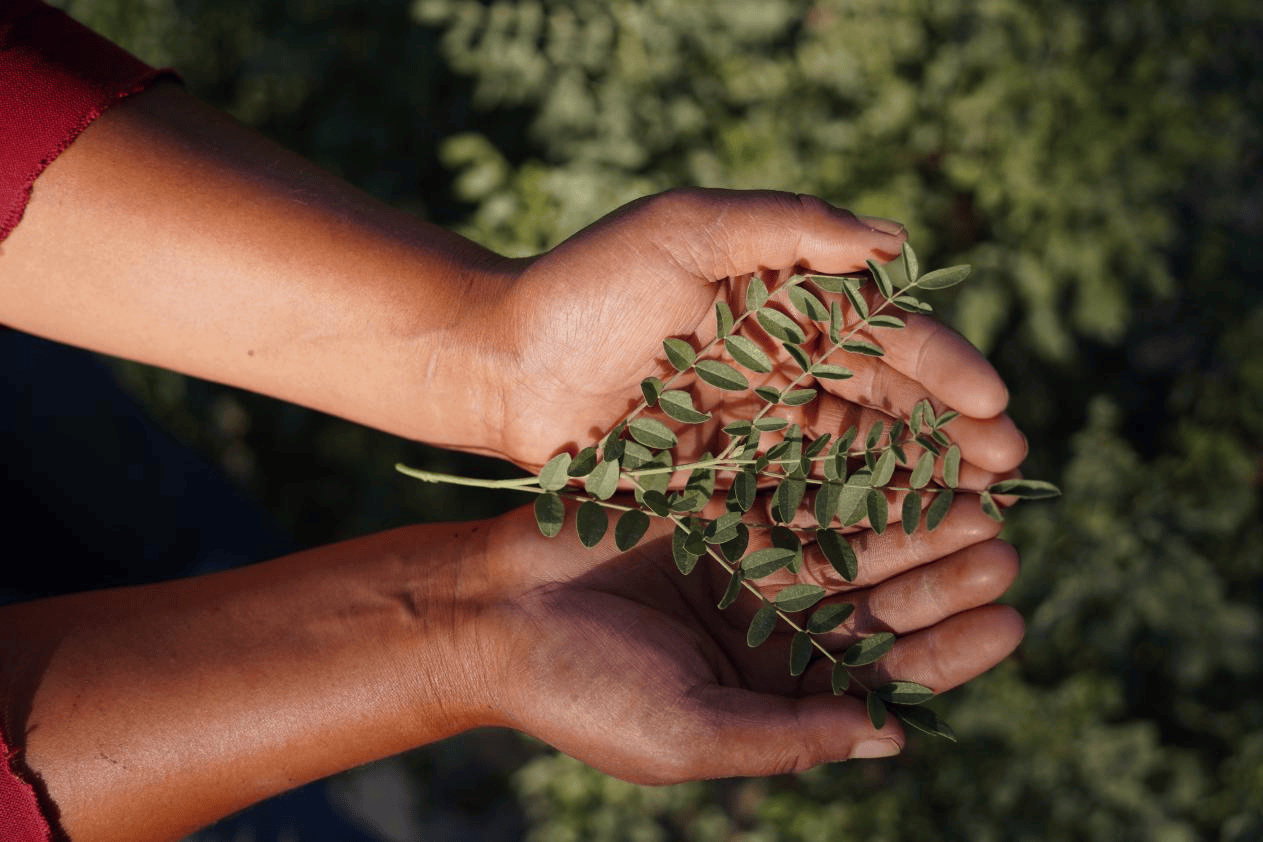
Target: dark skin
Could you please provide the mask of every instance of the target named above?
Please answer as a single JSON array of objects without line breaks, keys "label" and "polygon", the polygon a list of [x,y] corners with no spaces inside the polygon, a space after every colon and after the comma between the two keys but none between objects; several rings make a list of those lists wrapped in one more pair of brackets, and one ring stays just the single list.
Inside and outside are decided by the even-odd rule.
[{"label": "dark skin", "polygon": [[[893,754],[904,744],[897,722],[874,731],[856,699],[832,697],[816,672],[796,681],[784,671],[784,640],[749,651],[743,635],[753,596],[722,615],[714,607],[724,574],[709,564],[682,580],[656,532],[632,553],[584,549],[569,531],[550,541],[539,536],[528,509],[485,523],[419,526],[372,535],[214,576],[0,608],[0,697],[6,734],[44,784],[72,840],[174,839],[260,799],[310,780],[481,725],[518,727],[611,774],[643,783],[783,772],[826,761]],[[751,272],[773,278],[798,268],[839,274],[896,254],[905,234],[896,223],[862,219],[813,199],[772,192],[681,191],[631,204],[535,259],[508,260],[375,201],[216,114],[175,87],[161,86],[110,109],[39,177],[23,222],[0,247],[0,322],[45,336],[249,388],[436,444],[502,456],[530,468],[601,433],[637,399],[640,379],[660,371],[661,340],[669,335],[704,341],[716,299],[738,297]],[[828,640],[839,651],[857,636],[889,628],[907,636],[867,679],[896,675],[944,692],[996,664],[1021,640],[1022,622],[1009,608],[989,606],[1016,574],[1016,560],[972,499],[963,495],[938,531],[908,538],[856,528],[847,536],[861,557],[861,580],[845,584],[809,546],[802,578],[858,605],[853,621]],[[863,365],[798,417],[813,435],[904,412],[923,396],[963,414],[949,429],[965,456],[961,484],[975,488],[1018,467],[1026,442],[1003,412],[1008,392],[980,353],[932,319],[915,319],[884,341],[887,357]],[[711,428],[685,442],[685,459],[713,445]],[[739,416],[744,406],[713,403],[717,426]],[[768,594],[792,581],[780,573],[764,582]]]}]

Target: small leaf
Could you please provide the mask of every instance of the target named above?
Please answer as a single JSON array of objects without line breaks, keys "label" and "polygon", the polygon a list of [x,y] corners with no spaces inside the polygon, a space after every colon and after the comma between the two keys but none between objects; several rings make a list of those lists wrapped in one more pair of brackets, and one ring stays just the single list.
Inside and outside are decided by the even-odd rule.
[{"label": "small leaf", "polygon": [[[686,392],[679,390],[668,390],[660,394],[658,403],[664,413],[675,420],[689,424],[703,423],[711,418],[711,414],[697,410],[693,403],[691,396]],[[636,422],[632,421],[633,435],[635,435],[634,426]]]},{"label": "small leaf", "polygon": [[958,265],[929,272],[919,277],[916,284],[920,289],[929,290],[945,289],[956,285],[964,281],[969,275],[972,267],[968,265]]},{"label": "small leaf", "polygon": [[800,371],[805,373],[809,371],[811,367],[811,359],[803,349],[799,346],[790,342],[786,342],[781,345],[785,350],[794,360]]},{"label": "small leaf", "polygon": [[746,337],[738,335],[730,335],[724,341],[727,352],[737,363],[752,371],[766,373],[773,371],[773,364],[770,358],[756,343]]},{"label": "small leaf", "polygon": [[874,692],[870,692],[867,697],[866,704],[868,718],[875,729],[880,729],[884,727],[887,716],[887,709],[878,694]]},{"label": "small leaf", "polygon": [[773,514],[782,522],[789,522],[793,520],[805,494],[806,486],[805,480],[794,477],[787,477],[778,485],[774,494],[774,502],[776,510]]},{"label": "small leaf", "polygon": [[689,575],[695,567],[700,555],[689,551],[689,542],[692,532],[681,526],[677,526],[672,536],[672,555],[677,567],[682,574]]},{"label": "small leaf", "polygon": [[943,469],[944,481],[948,488],[954,489],[958,486],[961,457],[961,452],[959,446],[952,444],[944,457],[944,465]]},{"label": "small leaf", "polygon": [[906,324],[904,320],[892,315],[883,315],[871,316],[867,322],[869,326],[893,329],[900,329],[904,328]]},{"label": "small leaf", "polygon": [[923,707],[903,707],[895,709],[895,713],[904,724],[931,736],[939,736],[956,743],[956,737],[951,728],[932,711]]},{"label": "small leaf", "polygon": [[741,562],[740,568],[747,578],[754,579],[762,578],[790,565],[796,554],[791,550],[772,547],[753,552],[746,556]]},{"label": "small leaf", "polygon": [[650,418],[638,418],[631,421],[628,426],[629,431],[634,439],[647,447],[662,450],[671,448],[678,442],[675,435],[663,422]]},{"label": "small leaf", "polygon": [[855,339],[851,339],[842,343],[841,347],[846,351],[867,356],[878,357],[884,356],[884,350],[876,344],[865,340]]},{"label": "small leaf", "polygon": [[808,609],[824,598],[826,594],[824,589],[818,585],[804,584],[795,584],[782,589],[774,599],[776,606],[786,612],[792,613]]},{"label": "small leaf", "polygon": [[919,276],[919,263],[916,255],[909,243],[905,241],[902,246],[901,251],[904,263],[906,275],[910,283],[916,281]]},{"label": "small leaf", "polygon": [[[923,399],[915,404],[911,414],[909,422],[909,428],[914,435],[920,434],[924,415],[929,405],[927,401]],[[932,416],[932,408],[930,411]]]},{"label": "small leaf", "polygon": [[805,341],[805,335],[799,325],[789,316],[779,310],[773,308],[763,307],[758,310],[756,314],[757,321],[769,335],[783,342],[801,343]]},{"label": "small leaf", "polygon": [[726,424],[723,428],[724,432],[735,439],[740,439],[750,434],[753,429],[753,425],[751,421],[747,420],[738,420]]},{"label": "small leaf", "polygon": [[728,336],[731,332],[734,325],[734,317],[730,307],[726,301],[721,300],[716,303],[715,309],[716,319],[717,337],[722,339]]},{"label": "small leaf", "polygon": [[655,377],[647,377],[641,383],[641,390],[647,405],[652,407],[657,405],[658,399],[663,389],[663,384],[661,380]]},{"label": "small leaf", "polygon": [[885,531],[888,519],[888,502],[884,493],[876,487],[869,491],[866,501],[867,513],[870,525],[874,532],[879,535]]},{"label": "small leaf", "polygon": [[567,473],[573,459],[568,452],[562,452],[551,458],[541,469],[539,475],[539,485],[546,491],[557,491],[566,485],[569,477]]},{"label": "small leaf", "polygon": [[607,499],[613,495],[617,489],[619,478],[619,463],[615,461],[600,462],[585,479],[585,489],[588,494],[601,500]]},{"label": "small leaf", "polygon": [[949,489],[938,492],[926,510],[925,521],[927,530],[932,531],[937,528],[950,510],[954,496],[953,492]]},{"label": "small leaf", "polygon": [[936,431],[959,416],[959,412],[950,409],[945,411],[932,421],[932,425]]},{"label": "small leaf", "polygon": [[994,521],[1002,523],[1004,519],[1003,513],[999,508],[990,492],[984,491],[980,496],[980,504],[983,512]]},{"label": "small leaf", "polygon": [[913,296],[904,294],[893,299],[893,304],[900,309],[907,312],[920,313],[931,313],[933,308],[927,303],[921,301]]},{"label": "small leaf", "polygon": [[537,497],[533,506],[537,525],[542,535],[549,538],[554,537],[561,531],[564,521],[564,505],[559,495],[554,492],[548,492]]},{"label": "small leaf", "polygon": [[827,293],[838,293],[842,292],[842,283],[845,279],[835,275],[807,275],[807,280],[821,288]]},{"label": "small leaf", "polygon": [[587,476],[598,464],[596,447],[588,446],[579,451],[567,470],[569,476],[575,478],[581,478]]},{"label": "small leaf", "polygon": [[861,319],[867,319],[869,315],[869,311],[867,302],[860,289],[863,283],[861,279],[848,278],[844,280],[843,291],[853,308]]},{"label": "small leaf", "polygon": [[863,520],[867,515],[867,506],[866,502],[869,491],[866,476],[863,484],[854,483],[855,475],[852,475],[844,486],[839,497],[838,516],[844,526],[852,526]]},{"label": "small leaf", "polygon": [[861,640],[848,648],[842,659],[847,666],[854,667],[867,665],[875,662],[891,650],[894,645],[896,639],[894,634],[887,632],[879,632]]},{"label": "small leaf", "polygon": [[654,453],[646,447],[633,440],[623,440],[623,454],[620,461],[624,469],[635,470],[651,463],[654,459]]},{"label": "small leaf", "polygon": [[626,551],[632,548],[642,539],[650,524],[650,517],[638,509],[633,509],[624,513],[617,521],[615,527],[615,544],[620,551]]},{"label": "small leaf", "polygon": [[794,556],[788,566],[789,570],[796,574],[800,571],[803,559],[803,553],[802,542],[791,529],[783,525],[774,525],[769,533],[774,547],[792,551]]},{"label": "small leaf", "polygon": [[842,343],[841,332],[844,326],[844,322],[840,304],[837,300],[831,300],[830,305],[829,338],[836,347]]},{"label": "small leaf", "polygon": [[812,366],[810,371],[811,375],[819,379],[838,380],[844,380],[853,377],[853,371],[843,366],[829,364],[819,363]]},{"label": "small leaf", "polygon": [[789,289],[788,297],[791,305],[810,321],[823,322],[828,320],[829,316],[828,308],[813,294],[802,286],[794,286]]},{"label": "small leaf", "polygon": [[711,544],[722,544],[733,539],[737,536],[737,527],[741,523],[742,513],[738,512],[727,512],[709,523],[703,532],[706,543]]},{"label": "small leaf", "polygon": [[849,671],[844,664],[839,661],[834,663],[831,673],[831,682],[832,690],[834,695],[840,695],[846,692],[850,684],[850,676]]},{"label": "small leaf", "polygon": [[795,633],[791,643],[790,660],[790,675],[799,676],[805,671],[810,662],[812,654],[814,648],[809,635],[804,632],[800,631]]},{"label": "small leaf", "polygon": [[806,630],[812,634],[822,634],[830,632],[836,629],[850,617],[854,610],[854,605],[850,603],[833,603],[819,608],[813,612],[806,625]]},{"label": "small leaf", "polygon": [[715,360],[703,360],[696,363],[695,370],[700,378],[711,385],[724,390],[733,391],[743,391],[749,388],[748,380],[740,371],[725,363]]},{"label": "small leaf", "polygon": [[737,511],[746,512],[752,507],[757,493],[757,477],[753,470],[747,469],[736,475],[730,488],[728,498],[731,508],[734,503]]},{"label": "small leaf", "polygon": [[765,603],[755,614],[750,624],[747,635],[747,645],[751,648],[755,648],[763,644],[773,634],[778,617],[775,609],[772,605]]},{"label": "small leaf", "polygon": [[811,440],[803,449],[802,455],[809,459],[813,459],[825,449],[832,437],[831,433],[826,433],[821,436]]},{"label": "small leaf", "polygon": [[1059,496],[1061,492],[1055,485],[1043,481],[1027,479],[1008,479],[991,484],[986,490],[994,495],[1002,495],[1015,496],[1021,499],[1047,499]]},{"label": "small leaf", "polygon": [[751,312],[756,311],[763,306],[768,297],[768,291],[766,286],[760,277],[754,275],[749,280],[746,292],[745,302],[746,310]]},{"label": "small leaf", "polygon": [[596,546],[604,536],[608,527],[608,518],[605,508],[595,501],[590,500],[583,503],[578,509],[576,523],[578,537],[583,545],[590,548]]},{"label": "small leaf", "polygon": [[883,487],[889,483],[892,478],[897,462],[894,450],[889,448],[880,455],[873,469],[872,482],[873,487]]},{"label": "small leaf", "polygon": [[934,457],[932,453],[926,452],[922,454],[912,472],[910,479],[910,486],[914,489],[920,489],[927,485],[933,475]]},{"label": "small leaf", "polygon": [[696,359],[696,352],[692,345],[685,341],[677,338],[668,338],[663,341],[663,347],[670,364],[680,372],[686,371],[693,365]]},{"label": "small leaf", "polygon": [[816,399],[818,392],[815,388],[804,388],[791,390],[784,393],[780,396],[780,402],[785,405],[790,406],[798,406],[807,404]]},{"label": "small leaf", "polygon": [[905,495],[902,505],[901,522],[905,535],[912,535],[917,529],[922,511],[920,497],[916,492],[910,492]]},{"label": "small leaf", "polygon": [[660,517],[667,517],[671,512],[673,507],[663,492],[655,489],[644,490],[640,499],[654,514]]},{"label": "small leaf", "polygon": [[728,585],[717,606],[721,610],[730,607],[737,599],[741,592],[743,583],[745,576],[741,570],[737,569],[730,578]]},{"label": "small leaf", "polygon": [[777,417],[764,417],[753,422],[754,429],[763,432],[776,432],[786,428],[790,422],[785,419]]},{"label": "small leaf", "polygon": [[915,437],[914,441],[924,449],[936,456],[940,453],[942,449],[938,442],[929,436],[922,434]]},{"label": "small leaf", "polygon": [[894,288],[890,278],[884,266],[869,258],[866,263],[882,295],[888,299],[892,298],[894,293]]},{"label": "small leaf", "polygon": [[934,691],[927,687],[910,681],[892,681],[877,688],[875,692],[884,700],[893,704],[906,705],[918,705],[935,697]]},{"label": "small leaf", "polygon": [[834,482],[824,482],[819,486],[814,499],[814,515],[818,525],[822,528],[827,528],[837,514],[839,500],[842,488],[841,484]]},{"label": "small leaf", "polygon": [[771,405],[776,405],[780,402],[781,394],[777,389],[765,386],[761,386],[754,389],[755,394]]},{"label": "small leaf", "polygon": [[878,421],[871,426],[865,440],[865,451],[873,451],[877,447],[885,430],[884,422]]},{"label": "small leaf", "polygon": [[748,527],[743,523],[738,523],[735,537],[721,544],[720,549],[725,558],[732,562],[738,562],[745,553],[748,547],[750,535]]},{"label": "small leaf", "polygon": [[845,581],[850,582],[854,581],[858,573],[858,559],[850,544],[842,534],[830,529],[817,529],[816,534],[817,546],[833,568]]}]

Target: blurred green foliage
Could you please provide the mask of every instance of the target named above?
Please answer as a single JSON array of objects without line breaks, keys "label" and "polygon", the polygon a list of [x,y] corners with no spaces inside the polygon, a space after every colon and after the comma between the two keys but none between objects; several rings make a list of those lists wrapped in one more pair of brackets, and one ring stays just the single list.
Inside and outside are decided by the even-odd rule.
[{"label": "blurred green foliage", "polygon": [[[378,0],[68,0],[71,12],[152,62],[179,66],[193,90],[367,190],[512,254],[534,254],[629,199],[681,183],[812,192],[848,208],[905,220],[926,265],[973,262],[978,274],[939,310],[988,352],[1013,388],[1012,412],[1031,438],[1031,474],[1060,482],[1064,501],[1016,511],[1006,536],[1022,550],[1024,573],[1009,598],[1030,621],[1028,639],[1016,657],[939,704],[962,739],[954,747],[916,738],[901,759],[822,768],[796,777],[644,789],[608,779],[565,757],[536,753],[511,778],[534,840],[818,840],[824,838],[1010,840],[1254,840],[1263,838],[1263,263],[1263,135],[1263,6],[1249,0],[1038,0],[738,0],[710,3],[669,0]],[[174,429],[214,454],[306,544],[416,519],[473,516],[505,504],[400,481],[388,468],[399,457],[439,470],[494,470],[262,399],[129,366],[124,375]]]}]

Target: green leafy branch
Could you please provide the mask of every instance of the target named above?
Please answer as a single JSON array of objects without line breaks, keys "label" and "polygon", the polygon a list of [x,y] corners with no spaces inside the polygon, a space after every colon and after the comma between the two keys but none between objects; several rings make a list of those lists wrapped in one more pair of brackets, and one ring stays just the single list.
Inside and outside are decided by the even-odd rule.
[{"label": "green leafy branch", "polygon": [[[918,401],[907,418],[875,422],[863,433],[854,425],[835,440],[829,433],[809,440],[799,425],[773,413],[779,407],[800,407],[820,396],[812,381],[848,379],[854,373],[839,361],[851,354],[878,358],[886,353],[872,334],[906,326],[898,312],[927,313],[933,309],[913,292],[946,289],[967,279],[969,266],[956,266],[920,274],[916,254],[905,243],[901,258],[906,283],[896,286],[887,267],[870,260],[864,276],[793,275],[772,291],[757,274],[749,279],[740,314],[722,299],[715,306],[716,337],[698,349],[679,337],[663,340],[663,352],[673,373],[641,381],[642,399],[596,444],[552,457],[533,478],[481,480],[396,466],[403,473],[425,481],[535,492],[534,514],[541,533],[552,538],[564,528],[567,498],[578,502],[574,528],[585,547],[598,545],[609,531],[609,511],[618,512],[612,536],[619,551],[631,550],[645,536],[654,517],[672,523],[672,556],[681,574],[689,575],[705,555],[730,577],[718,608],[729,608],[745,589],[762,603],[749,623],[746,643],[755,648],[769,639],[780,621],[792,630],[788,671],[801,676],[817,655],[830,661],[833,693],[864,693],[871,724],[880,729],[891,707],[907,726],[954,740],[950,727],[922,705],[935,694],[927,687],[903,680],[868,688],[851,671],[875,663],[895,646],[896,636],[888,631],[867,635],[836,656],[821,640],[844,624],[854,611],[853,603],[837,602],[817,607],[828,593],[819,585],[798,583],[766,597],[755,582],[783,570],[801,572],[805,542],[814,542],[834,570],[848,583],[858,578],[858,558],[841,529],[867,520],[874,533],[883,534],[890,520],[888,492],[904,493],[899,519],[905,534],[935,529],[946,516],[958,487],[961,453],[944,428],[958,415],[951,409],[938,414],[927,400]],[[712,418],[685,388],[671,388],[689,376],[722,392],[757,395],[762,404],[749,418],[730,422],[722,429],[728,440],[719,453],[676,464],[677,434],[649,410],[684,425],[703,424]],[[998,522],[1004,519],[996,495],[1040,500],[1060,494],[1054,485],[1036,480],[1014,479],[993,483],[980,496],[983,511]],[[769,353],[740,329],[752,318],[783,350],[797,371],[783,388],[752,386],[746,373],[771,374],[777,367]],[[771,489],[770,523],[750,521],[756,498],[762,489]],[[725,474],[724,514],[708,519],[701,514],[715,496],[719,473]],[[815,356],[809,352],[805,321],[829,340]],[[813,526],[794,525],[810,488]],[[750,551],[751,529],[767,530],[771,546]],[[780,293],[802,321],[768,303]],[[620,487],[633,489],[633,503],[612,500]],[[892,484],[899,467],[910,468],[906,485]],[[848,326],[839,296],[847,301],[856,321]],[[764,433],[780,438],[764,450]],[[913,461],[908,454],[914,446],[923,452]]]}]

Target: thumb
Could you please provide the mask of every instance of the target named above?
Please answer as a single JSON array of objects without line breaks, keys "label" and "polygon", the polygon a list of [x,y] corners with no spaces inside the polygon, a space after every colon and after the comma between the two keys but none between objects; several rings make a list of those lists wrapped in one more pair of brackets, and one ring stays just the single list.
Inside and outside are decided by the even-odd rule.
[{"label": "thumb", "polygon": [[762,694],[730,687],[712,686],[698,696],[699,706],[715,719],[714,740],[702,755],[711,768],[699,771],[698,777],[760,776],[804,771],[825,762],[891,756],[902,751],[906,738],[895,717],[891,715],[881,730],[872,727],[862,702],[850,696],[816,695],[794,698]]},{"label": "thumb", "polygon": [[811,196],[773,191],[742,191],[690,188],[666,192],[647,201],[642,210],[655,218],[659,244],[687,268],[710,281],[759,271],[799,266],[807,270],[835,274],[863,270],[867,259],[886,261],[896,256],[908,235],[901,224],[889,220],[861,217]]}]

